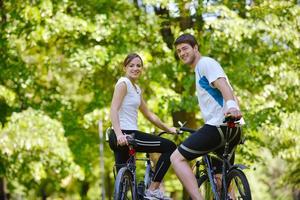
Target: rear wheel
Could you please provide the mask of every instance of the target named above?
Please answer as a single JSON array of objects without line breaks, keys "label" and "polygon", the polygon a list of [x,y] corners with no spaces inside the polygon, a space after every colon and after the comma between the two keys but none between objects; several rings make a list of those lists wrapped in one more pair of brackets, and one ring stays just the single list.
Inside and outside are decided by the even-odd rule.
[{"label": "rear wheel", "polygon": [[241,170],[237,169],[233,169],[228,173],[227,180],[227,188],[228,192],[226,200],[251,200],[251,193],[249,184],[247,179],[245,175]]},{"label": "rear wheel", "polygon": [[133,178],[131,172],[125,167],[124,167],[120,169],[118,173],[115,181],[114,194],[114,200],[129,200],[135,199],[134,194],[133,182]]}]

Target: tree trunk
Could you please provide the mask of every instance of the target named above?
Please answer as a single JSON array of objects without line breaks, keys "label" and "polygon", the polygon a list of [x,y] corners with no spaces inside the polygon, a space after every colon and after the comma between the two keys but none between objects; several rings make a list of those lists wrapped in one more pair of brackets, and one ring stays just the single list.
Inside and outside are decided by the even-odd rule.
[{"label": "tree trunk", "polygon": [[195,117],[195,113],[193,112],[179,111],[175,111],[177,112],[173,112],[172,115],[173,121],[173,125],[177,127],[179,126],[178,122],[182,122],[182,123],[186,122],[186,125],[184,126],[191,128],[197,128],[196,118]]},{"label": "tree trunk", "polygon": [[0,199],[3,200],[7,200],[6,189],[6,185],[5,180],[2,176],[0,179]]},{"label": "tree trunk", "polygon": [[300,198],[300,189],[294,188],[292,192],[293,194],[293,200],[299,200]]},{"label": "tree trunk", "polygon": [[107,195],[109,200],[111,200],[113,196],[113,190],[114,188],[110,186],[113,185],[111,178],[109,175],[109,173],[107,173],[106,176],[105,180],[106,178],[106,191],[107,191],[106,195]]},{"label": "tree trunk", "polygon": [[43,186],[41,190],[42,200],[47,200],[47,195],[44,187]]},{"label": "tree trunk", "polygon": [[86,199],[88,190],[89,190],[89,182],[85,181],[83,181],[81,186],[81,190],[80,194],[82,199]]},{"label": "tree trunk", "polygon": [[154,7],[155,13],[159,18],[163,19],[160,26],[160,32],[164,41],[171,50],[173,48],[174,36],[171,30],[171,23],[169,14],[169,10],[167,8],[160,6],[156,7]]},{"label": "tree trunk", "polygon": [[0,11],[1,15],[1,25],[5,23],[6,21],[6,16],[4,11],[3,0],[0,0],[0,5],[1,13]]}]

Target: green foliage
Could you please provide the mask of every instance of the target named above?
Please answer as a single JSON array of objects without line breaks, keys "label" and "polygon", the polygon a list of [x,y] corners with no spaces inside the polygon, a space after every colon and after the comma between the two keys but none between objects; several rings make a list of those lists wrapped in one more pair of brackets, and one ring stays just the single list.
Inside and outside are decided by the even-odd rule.
[{"label": "green foliage", "polygon": [[29,109],[20,113],[15,113],[11,116],[9,121],[1,131],[0,147],[1,151],[0,157],[1,169],[1,175],[6,177],[9,183],[12,181],[22,185],[28,189],[23,192],[27,192],[31,189],[40,187],[40,185],[51,185],[52,190],[59,190],[60,187],[66,187],[65,179],[77,179],[82,180],[84,175],[79,166],[74,163],[72,154],[68,146],[67,140],[64,136],[64,130],[61,123],[48,117],[48,116],[39,111]]},{"label": "green foliage", "polygon": [[270,122],[265,125],[262,131],[268,135],[267,139],[268,139],[267,143],[270,144],[269,148],[273,155],[277,156],[281,159],[285,161],[288,166],[285,171],[281,178],[283,178],[285,182],[292,186],[300,187],[300,183],[299,176],[297,176],[299,164],[300,156],[300,147],[298,141],[299,141],[300,125],[299,126],[300,112],[286,113],[279,113],[279,117],[281,120],[280,125],[276,126]]},{"label": "green foliage", "polygon": [[[43,188],[51,198],[57,197],[56,191],[60,191],[62,197],[96,199],[100,196],[99,186],[100,174],[98,147],[99,143],[98,128],[98,119],[103,120],[104,128],[110,126],[109,117],[109,108],[113,90],[117,79],[122,75],[122,61],[129,52],[138,52],[144,60],[144,73],[139,82],[149,108],[170,125],[172,121],[171,114],[183,112],[197,113],[198,127],[201,122],[194,86],[194,75],[190,68],[179,63],[174,54],[172,43],[180,33],[189,32],[195,35],[200,44],[201,54],[211,56],[220,62],[229,78],[239,99],[246,121],[244,132],[247,139],[245,145],[238,148],[237,160],[254,167],[265,164],[265,155],[260,152],[267,147],[275,159],[280,158],[286,165],[287,171],[282,171],[281,181],[295,187],[299,185],[299,143],[296,142],[300,131],[298,126],[300,105],[298,101],[299,97],[299,66],[300,44],[299,23],[300,7],[293,1],[273,1],[263,0],[247,6],[244,1],[200,1],[196,2],[163,0],[127,1],[87,0],[89,1],[46,0],[30,1],[11,0],[2,2],[0,10],[1,15],[0,54],[0,120],[4,127],[1,131],[1,173],[8,181],[10,191],[33,189],[36,194]],[[105,142],[105,167],[109,172],[105,172],[106,181],[110,181],[106,189],[111,192],[113,160],[112,153]],[[164,181],[168,192],[180,192],[181,186],[171,170]],[[140,116],[139,125],[140,129],[149,132],[155,130],[149,122]],[[204,18],[206,13],[212,14],[212,18]],[[71,174],[81,180],[73,181]],[[52,145],[61,145],[60,151]],[[58,168],[59,172],[53,171],[54,166]],[[179,142],[185,138],[176,138]],[[49,139],[51,133],[55,138]],[[141,175],[143,169],[138,169]]]},{"label": "green foliage", "polygon": [[276,159],[277,155],[286,161],[286,170],[283,175],[286,184],[299,185],[299,179],[295,176],[290,175],[300,168],[295,166],[298,164],[298,153],[299,145],[294,141],[298,136],[300,129],[296,126],[299,107],[298,101],[299,97],[299,52],[300,36],[298,27],[299,23],[298,17],[300,10],[299,6],[289,1],[264,1],[252,7],[248,7],[244,17],[243,17],[223,6],[213,6],[208,9],[212,12],[218,12],[222,15],[216,20],[206,23],[204,27],[209,32],[206,36],[210,41],[210,53],[220,60],[240,99],[241,104],[246,120],[247,125],[245,131],[247,139],[246,146],[241,148],[242,157],[249,160],[263,162],[263,157],[260,157],[261,147],[268,148]]},{"label": "green foliage", "polygon": [[0,86],[0,121],[3,125],[6,121],[6,117],[10,115],[12,110],[11,108],[16,107],[17,105],[17,98],[15,93],[11,90],[1,85]]},{"label": "green foliage", "polygon": [[16,97],[15,93],[5,87],[0,85],[0,96],[1,100],[5,101],[6,104],[11,107],[15,105],[16,103]]}]

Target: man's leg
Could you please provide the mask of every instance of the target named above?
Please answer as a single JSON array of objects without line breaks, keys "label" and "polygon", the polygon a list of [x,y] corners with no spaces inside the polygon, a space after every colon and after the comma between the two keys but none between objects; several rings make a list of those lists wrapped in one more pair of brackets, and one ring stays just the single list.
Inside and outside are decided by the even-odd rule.
[{"label": "man's leg", "polygon": [[178,150],[175,150],[171,156],[171,163],[174,170],[177,176],[188,192],[190,196],[193,200],[202,200],[203,198],[199,192],[197,182],[195,176],[192,171],[192,170],[187,161],[180,153]]},{"label": "man's leg", "polygon": [[192,160],[214,150],[218,146],[222,143],[222,138],[219,131],[216,126],[208,125],[206,124],[198,130],[192,134],[184,141],[178,147],[173,153],[171,157],[171,162],[175,172],[190,195],[193,199],[198,200],[203,198],[199,192],[197,182],[195,176],[192,171],[192,170],[187,161]]}]

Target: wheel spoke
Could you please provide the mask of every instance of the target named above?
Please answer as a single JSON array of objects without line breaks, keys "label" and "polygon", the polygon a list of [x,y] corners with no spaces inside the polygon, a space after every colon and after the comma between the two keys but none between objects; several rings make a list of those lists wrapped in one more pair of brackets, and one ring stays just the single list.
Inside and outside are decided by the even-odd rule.
[{"label": "wheel spoke", "polygon": [[227,185],[228,190],[228,194],[227,199],[232,200],[240,200],[238,199],[245,200],[251,200],[251,194],[249,184],[246,178],[246,177],[242,171],[237,169],[235,169],[228,173],[228,187]]},{"label": "wheel spoke", "polygon": [[119,170],[116,180],[115,184],[114,199],[115,200],[129,200],[133,199],[134,195],[133,188],[132,184],[133,184],[132,180],[132,176],[130,171],[126,168],[123,168]]}]

